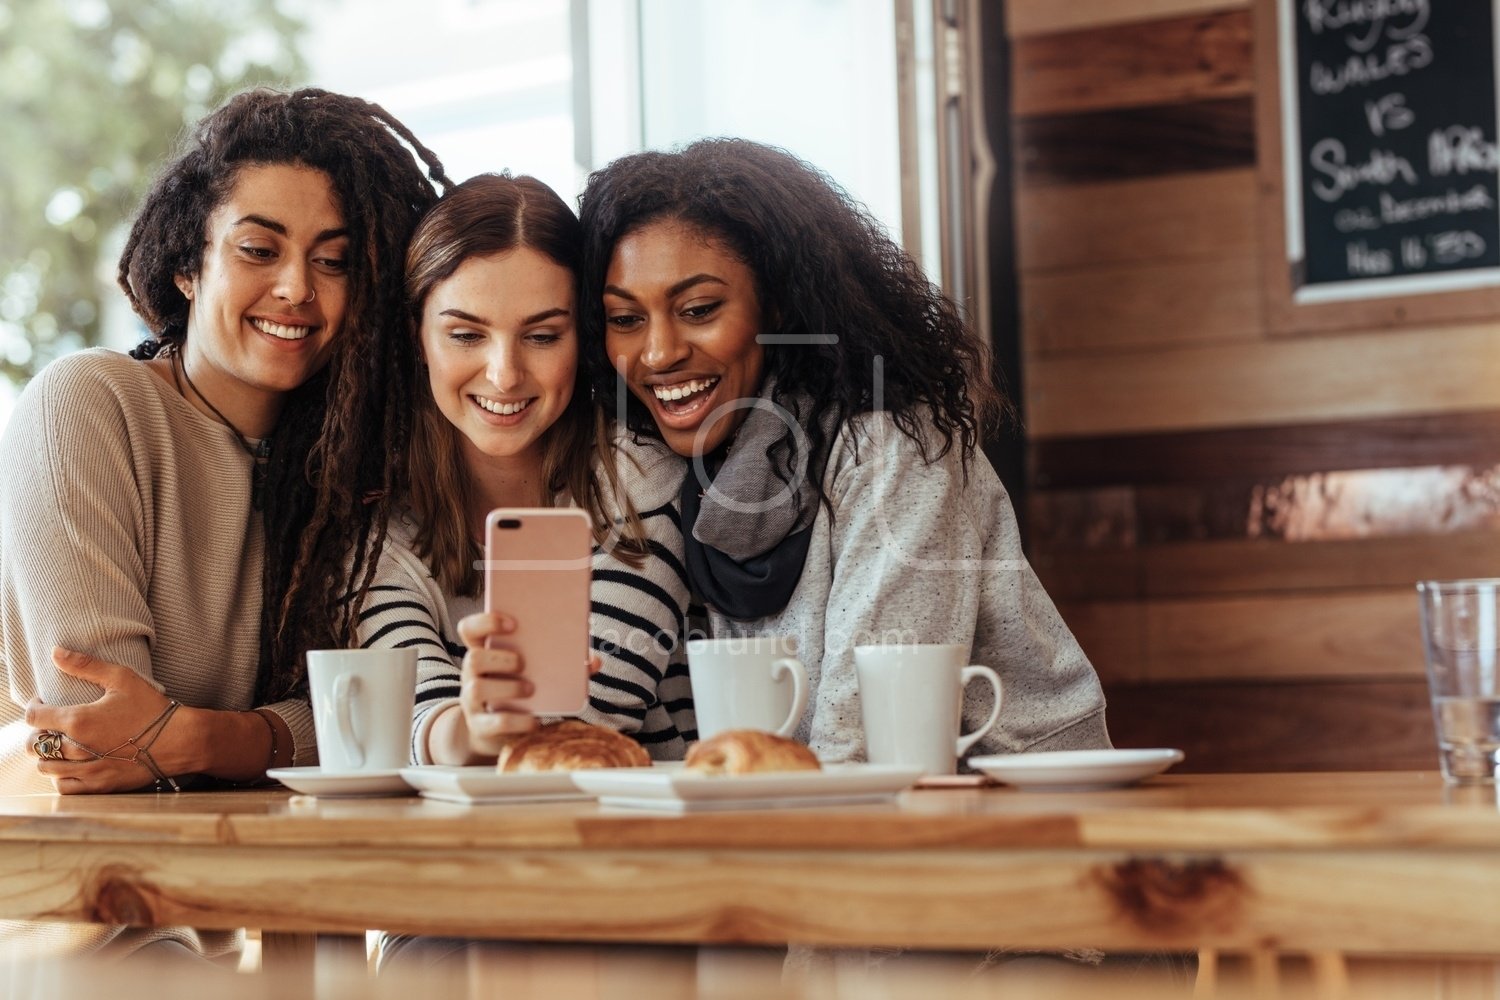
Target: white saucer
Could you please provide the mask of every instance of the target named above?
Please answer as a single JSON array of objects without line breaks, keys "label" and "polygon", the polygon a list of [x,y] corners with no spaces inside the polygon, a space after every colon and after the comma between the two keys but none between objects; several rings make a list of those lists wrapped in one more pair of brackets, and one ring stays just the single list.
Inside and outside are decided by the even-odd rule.
[{"label": "white saucer", "polygon": [[586,799],[592,797],[579,790],[569,772],[519,773],[497,773],[494,765],[457,766],[424,765],[402,769],[401,773],[406,782],[418,789],[423,798],[466,804],[542,802]]},{"label": "white saucer", "polygon": [[774,772],[735,776],[711,776],[686,772],[679,767],[616,768],[573,772],[572,779],[579,788],[599,796],[601,806],[681,812],[832,806],[891,800],[920,777],[920,769],[866,764],[837,764],[818,771]]},{"label": "white saucer", "polygon": [[1115,787],[1129,784],[1160,772],[1184,759],[1183,751],[1161,747],[1157,749],[1128,749],[1056,751],[974,757],[967,760],[970,765],[993,778],[1018,787],[1057,790],[1081,790]]},{"label": "white saucer", "polygon": [[402,777],[399,769],[350,772],[326,772],[319,766],[274,768],[267,771],[267,776],[300,793],[325,797],[368,797],[410,794],[414,790]]}]

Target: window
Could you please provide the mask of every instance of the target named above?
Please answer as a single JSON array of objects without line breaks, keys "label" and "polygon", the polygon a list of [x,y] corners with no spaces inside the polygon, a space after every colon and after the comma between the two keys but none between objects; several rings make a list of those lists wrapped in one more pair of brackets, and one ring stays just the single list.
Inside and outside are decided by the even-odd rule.
[{"label": "window", "polygon": [[[533,174],[571,200],[581,191],[590,170],[625,152],[678,144],[703,135],[735,135],[779,145],[826,171],[887,226],[894,239],[902,239],[902,163],[898,122],[896,19],[914,0],[428,0],[317,0],[288,13],[274,0],[182,0],[170,9],[185,21],[172,25],[149,0],[54,0],[48,3],[0,7],[0,27],[34,43],[0,52],[0,116],[11,151],[64,140],[45,123],[96,106],[102,123],[123,113],[143,116],[134,146],[110,147],[109,162],[83,163],[98,144],[33,154],[32,184],[19,182],[16,162],[0,169],[10,201],[0,196],[0,218],[46,219],[55,230],[67,226],[67,260],[0,232],[0,429],[9,413],[16,383],[57,353],[94,343],[128,350],[143,332],[112,283],[127,218],[182,120],[194,120],[224,81],[286,80],[359,95],[384,105],[439,155],[455,181],[491,169]],[[72,61],[103,74],[99,81],[47,79]],[[139,85],[154,109],[149,123],[128,88]],[[77,167],[78,178],[59,182],[55,162]],[[63,304],[42,316],[49,286]],[[98,102],[97,93],[122,92],[113,106]],[[109,200],[114,215],[89,213]]]}]

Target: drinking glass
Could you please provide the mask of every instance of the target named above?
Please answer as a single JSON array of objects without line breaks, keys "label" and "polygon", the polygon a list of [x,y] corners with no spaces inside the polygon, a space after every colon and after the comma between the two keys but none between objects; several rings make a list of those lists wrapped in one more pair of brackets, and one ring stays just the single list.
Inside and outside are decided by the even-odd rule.
[{"label": "drinking glass", "polygon": [[1443,777],[1452,783],[1495,783],[1500,769],[1500,578],[1450,581],[1425,581],[1417,584],[1428,681]]}]

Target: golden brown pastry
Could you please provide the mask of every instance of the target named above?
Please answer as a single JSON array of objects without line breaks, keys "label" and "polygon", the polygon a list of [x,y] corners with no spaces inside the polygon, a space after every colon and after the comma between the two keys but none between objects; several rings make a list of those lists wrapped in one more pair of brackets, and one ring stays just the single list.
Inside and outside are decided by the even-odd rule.
[{"label": "golden brown pastry", "polygon": [[502,749],[497,760],[497,770],[506,773],[529,773],[622,767],[649,766],[651,761],[645,750],[631,738],[614,730],[592,725],[575,719],[569,719],[543,725],[531,732],[517,737]]},{"label": "golden brown pastry", "polygon": [[693,745],[686,754],[685,771],[708,775],[737,775],[822,769],[818,759],[806,746],[789,739],[758,730],[728,730]]}]

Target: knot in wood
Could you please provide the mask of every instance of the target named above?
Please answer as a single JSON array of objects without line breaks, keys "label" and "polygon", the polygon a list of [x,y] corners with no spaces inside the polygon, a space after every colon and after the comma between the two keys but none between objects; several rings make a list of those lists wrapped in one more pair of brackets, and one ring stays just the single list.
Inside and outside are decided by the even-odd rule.
[{"label": "knot in wood", "polygon": [[1210,927],[1225,928],[1232,924],[1249,890],[1241,875],[1218,858],[1178,861],[1157,858],[1132,858],[1102,869],[1099,879],[1123,914],[1144,929],[1170,933],[1185,929]]},{"label": "knot in wood", "polygon": [[125,866],[115,865],[99,869],[90,880],[86,889],[91,920],[102,923],[147,926],[155,923],[150,897],[152,892],[151,886],[141,876],[140,872]]}]

